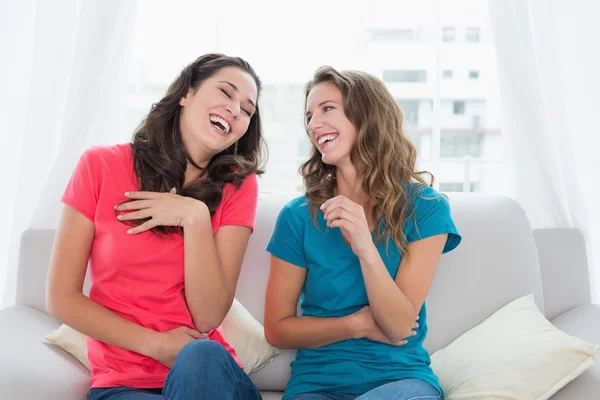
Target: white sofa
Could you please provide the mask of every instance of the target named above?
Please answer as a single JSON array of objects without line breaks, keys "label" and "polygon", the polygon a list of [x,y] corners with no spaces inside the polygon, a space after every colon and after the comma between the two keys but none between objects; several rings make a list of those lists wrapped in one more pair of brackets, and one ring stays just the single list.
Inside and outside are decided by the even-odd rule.
[{"label": "white sofa", "polygon": [[[532,231],[524,212],[516,202],[503,197],[469,194],[451,194],[450,199],[454,218],[464,240],[455,251],[443,256],[427,301],[429,332],[425,345],[431,353],[443,347],[517,297],[533,292],[539,307],[556,326],[567,333],[593,343],[600,344],[600,307],[590,303],[590,292],[586,254],[582,234],[576,229],[549,229]],[[54,234],[53,230],[31,230],[24,233],[21,246],[16,305],[0,311],[0,399],[21,400],[37,399],[52,400],[84,399],[88,388],[88,374],[86,369],[68,354],[44,342],[44,335],[59,326],[58,322],[46,314],[44,298],[47,269]],[[238,285],[237,298],[259,321],[263,321],[263,303],[269,258],[264,249],[279,210],[294,194],[262,195],[260,200],[256,229],[249,246]],[[251,375],[266,400],[280,399],[289,375],[289,363],[294,355],[294,351],[285,351],[263,369]],[[600,398],[600,365],[596,364],[556,394],[553,399],[583,400]]]}]

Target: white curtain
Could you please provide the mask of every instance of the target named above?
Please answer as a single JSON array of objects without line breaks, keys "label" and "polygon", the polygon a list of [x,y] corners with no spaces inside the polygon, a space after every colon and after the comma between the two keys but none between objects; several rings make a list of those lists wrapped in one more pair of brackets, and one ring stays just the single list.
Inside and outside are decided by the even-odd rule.
[{"label": "white curtain", "polygon": [[508,146],[507,155],[512,158],[516,197],[527,213],[534,228],[570,226],[582,229],[587,241],[593,297],[598,301],[600,293],[600,208],[597,204],[600,193],[598,186],[600,151],[600,31],[600,3],[584,0],[488,0],[496,48],[504,121],[504,132]]},{"label": "white curtain", "polygon": [[3,61],[0,67],[0,109],[2,121],[0,167],[3,177],[0,237],[0,298],[5,306],[14,301],[20,235],[27,228],[54,228],[61,208],[59,199],[79,156],[88,146],[120,142],[123,137],[122,124],[137,5],[136,0],[62,0],[58,2],[39,0],[21,0],[17,2],[3,2],[0,18],[0,51]]}]

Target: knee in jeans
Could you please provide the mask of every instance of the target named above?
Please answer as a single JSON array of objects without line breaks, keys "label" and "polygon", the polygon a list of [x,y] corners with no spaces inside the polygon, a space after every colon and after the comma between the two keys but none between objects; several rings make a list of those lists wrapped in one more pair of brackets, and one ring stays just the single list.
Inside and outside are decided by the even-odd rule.
[{"label": "knee in jeans", "polygon": [[177,359],[181,359],[186,362],[214,364],[218,359],[228,359],[230,356],[226,349],[220,343],[209,340],[202,340],[194,340],[183,347],[178,356]]}]

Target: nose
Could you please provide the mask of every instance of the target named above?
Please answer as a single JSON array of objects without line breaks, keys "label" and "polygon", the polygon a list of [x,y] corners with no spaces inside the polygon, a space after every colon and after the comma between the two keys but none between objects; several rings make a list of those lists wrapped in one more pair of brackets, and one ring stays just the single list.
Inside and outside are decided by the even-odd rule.
[{"label": "nose", "polygon": [[319,130],[323,127],[323,123],[320,121],[319,121],[317,117],[312,117],[310,121],[307,126],[309,131],[311,135],[316,134],[318,130]]},{"label": "nose", "polygon": [[241,107],[239,103],[240,102],[232,101],[226,106],[226,110],[235,118],[233,119],[238,119],[239,116],[241,111]]}]

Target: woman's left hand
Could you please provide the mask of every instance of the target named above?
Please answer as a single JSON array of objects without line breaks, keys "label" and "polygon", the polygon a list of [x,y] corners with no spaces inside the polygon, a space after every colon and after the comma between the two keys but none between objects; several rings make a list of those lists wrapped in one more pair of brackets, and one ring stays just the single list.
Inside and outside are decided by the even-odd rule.
[{"label": "woman's left hand", "polygon": [[339,195],[326,201],[320,208],[324,213],[327,226],[331,228],[338,227],[341,229],[344,236],[350,244],[353,251],[359,258],[366,255],[375,248],[364,210],[362,206],[352,201],[343,195]]},{"label": "woman's left hand", "polygon": [[121,204],[115,207],[118,212],[125,211],[132,211],[116,216],[120,221],[150,219],[139,226],[129,229],[126,233],[133,234],[137,234],[152,229],[157,226],[178,226],[183,227],[187,224],[195,223],[205,218],[210,221],[210,214],[207,206],[202,202],[193,198],[181,196],[175,193],[174,188],[168,193],[146,192],[142,191],[125,193],[125,196],[133,201]]}]

